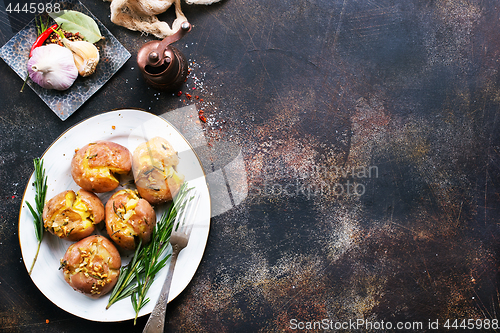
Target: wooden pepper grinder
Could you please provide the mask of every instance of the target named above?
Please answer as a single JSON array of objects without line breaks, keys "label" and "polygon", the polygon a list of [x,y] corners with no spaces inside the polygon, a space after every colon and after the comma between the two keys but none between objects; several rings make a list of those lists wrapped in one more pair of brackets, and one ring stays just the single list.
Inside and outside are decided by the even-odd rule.
[{"label": "wooden pepper grinder", "polygon": [[174,34],[165,38],[161,41],[157,40],[151,41],[143,45],[139,51],[137,57],[137,62],[140,69],[146,82],[154,88],[166,91],[172,91],[179,87],[187,78],[188,70],[188,65],[185,56],[176,48],[169,45],[181,39],[185,34],[191,30],[191,25],[188,21],[181,23],[181,28]]}]

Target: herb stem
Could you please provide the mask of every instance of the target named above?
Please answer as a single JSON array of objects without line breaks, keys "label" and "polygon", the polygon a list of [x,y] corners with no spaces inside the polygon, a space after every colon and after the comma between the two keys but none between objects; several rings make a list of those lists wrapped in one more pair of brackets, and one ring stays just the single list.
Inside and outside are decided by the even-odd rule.
[{"label": "herb stem", "polygon": [[38,242],[37,249],[35,256],[29,271],[29,275],[31,275],[33,269],[38,256],[41,245],[41,242]]},{"label": "herb stem", "polygon": [[24,81],[20,91],[22,93],[24,90],[24,88],[26,84],[29,77],[29,73],[28,73]]}]

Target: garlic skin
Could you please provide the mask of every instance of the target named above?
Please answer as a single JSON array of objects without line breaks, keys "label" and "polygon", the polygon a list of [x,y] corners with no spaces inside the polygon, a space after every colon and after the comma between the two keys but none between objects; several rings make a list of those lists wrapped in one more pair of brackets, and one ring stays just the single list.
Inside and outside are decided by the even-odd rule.
[{"label": "garlic skin", "polygon": [[78,73],[83,77],[89,76],[95,72],[97,65],[99,61],[99,53],[97,47],[93,44],[89,42],[85,41],[70,41],[64,37],[63,43],[67,48],[73,52],[74,61],[78,70]]},{"label": "garlic skin", "polygon": [[62,46],[55,44],[51,44],[47,45],[41,46],[33,50],[33,56],[28,60],[27,67],[30,79],[45,89],[66,90],[71,86],[78,76],[78,70],[73,59],[73,55],[71,51]]}]

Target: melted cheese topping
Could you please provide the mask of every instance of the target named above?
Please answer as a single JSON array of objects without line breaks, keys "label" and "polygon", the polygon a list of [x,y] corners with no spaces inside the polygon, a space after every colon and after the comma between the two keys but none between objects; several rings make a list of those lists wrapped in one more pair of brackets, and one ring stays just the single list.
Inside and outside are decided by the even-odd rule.
[{"label": "melted cheese topping", "polygon": [[89,161],[88,161],[91,157],[87,155],[83,160],[82,162],[85,175],[90,179],[99,177],[100,178],[108,178],[116,182],[118,182],[118,181],[112,172],[114,172],[119,171],[114,169],[107,166],[103,166],[93,167],[89,166]]},{"label": "melted cheese topping", "polygon": [[122,233],[133,235],[137,235],[135,231],[131,225],[128,222],[133,215],[135,215],[135,209],[139,201],[139,197],[132,191],[127,191],[123,190],[116,193],[118,194],[125,193],[129,196],[125,206],[116,207],[116,215],[118,215],[119,219],[117,219],[116,224],[117,229],[120,229]]},{"label": "melted cheese topping", "polygon": [[77,195],[76,198],[71,207],[74,211],[80,215],[81,219],[87,222],[89,222],[90,218],[94,218],[92,212],[88,209],[87,205],[83,202],[80,195]]},{"label": "melted cheese topping", "polygon": [[[65,204],[60,207],[51,217],[52,224],[51,227],[56,235],[60,237],[64,237],[69,235],[73,229],[79,226],[79,229],[83,230],[92,226],[93,222],[93,214],[78,194],[76,196],[74,192],[68,192],[65,197]],[[74,213],[78,214],[80,221],[75,221],[74,217],[75,217]],[[79,222],[76,227],[74,224],[78,222]],[[71,225],[70,222],[74,222]]]}]

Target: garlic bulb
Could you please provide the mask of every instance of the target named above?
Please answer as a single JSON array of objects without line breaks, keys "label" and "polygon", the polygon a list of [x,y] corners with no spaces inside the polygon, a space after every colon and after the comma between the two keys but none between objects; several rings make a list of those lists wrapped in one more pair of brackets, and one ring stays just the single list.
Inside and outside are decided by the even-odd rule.
[{"label": "garlic bulb", "polygon": [[99,61],[99,53],[97,47],[93,44],[89,42],[85,41],[71,41],[65,38],[62,41],[65,46],[73,52],[74,61],[78,69],[78,73],[84,77],[93,74]]},{"label": "garlic bulb", "polygon": [[73,58],[72,52],[64,47],[54,44],[48,44],[50,45],[41,46],[33,50],[33,56],[28,60],[27,67],[31,80],[46,89],[65,90],[71,86],[78,76],[78,71]]}]

